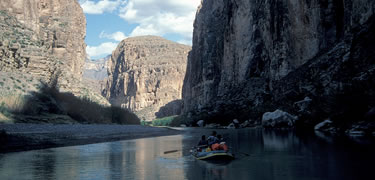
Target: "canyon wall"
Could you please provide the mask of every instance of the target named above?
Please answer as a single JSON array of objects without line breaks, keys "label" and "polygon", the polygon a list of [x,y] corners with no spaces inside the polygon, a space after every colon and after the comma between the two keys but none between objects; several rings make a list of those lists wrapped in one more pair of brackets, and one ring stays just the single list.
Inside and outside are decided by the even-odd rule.
[{"label": "canyon wall", "polygon": [[[86,20],[82,10],[79,4],[76,0],[2,0],[0,3],[0,8],[4,21],[2,21],[3,30],[2,42],[11,42],[5,44],[3,50],[8,49],[21,57],[20,61],[24,61],[23,66],[12,66],[13,68],[7,65],[16,62],[7,56],[3,56],[1,61],[2,67],[5,61],[12,61],[6,64],[8,71],[15,71],[23,69],[22,71],[29,71],[37,75],[50,76],[49,73],[44,66],[48,66],[50,70],[59,71],[61,89],[67,89],[72,88],[73,82],[81,80],[82,76],[82,67],[86,56],[84,39],[86,34]],[[57,65],[53,68],[50,63]],[[13,58],[17,60],[18,56]],[[52,58],[56,60],[49,60]],[[6,70],[3,68],[2,71]]]},{"label": "canyon wall", "polygon": [[[183,88],[184,114],[194,120],[204,119],[214,122],[227,122],[235,118],[243,120],[261,118],[262,113],[280,108],[294,113],[298,113],[294,106],[294,102],[310,97],[314,103],[328,106],[313,115],[319,114],[320,118],[327,118],[332,112],[336,103],[331,100],[339,94],[346,94],[345,89],[352,89],[352,80],[373,68],[372,51],[365,46],[373,47],[372,43],[362,43],[367,39],[358,39],[366,35],[372,38],[374,34],[371,30],[374,17],[375,2],[370,0],[328,0],[324,1],[316,0],[277,0],[257,1],[235,0],[204,0],[198,10],[194,24],[193,45],[192,50],[189,55],[186,75]],[[354,54],[362,51],[361,55],[367,58],[359,60]],[[370,80],[355,81],[367,87]],[[367,111],[375,102],[370,102],[363,111]],[[352,70],[346,70],[348,64],[354,65]],[[363,96],[373,97],[370,92]],[[368,73],[365,77],[371,77]]]},{"label": "canyon wall", "polygon": [[[113,53],[108,65],[109,67],[108,71],[109,75],[106,87],[103,93],[111,103],[112,105],[126,108],[136,113],[141,119],[149,121],[155,119],[157,113],[159,117],[175,115],[181,107],[181,103],[169,103],[181,99],[182,86],[186,68],[187,59],[187,55],[191,47],[173,42],[156,36],[143,36],[139,37],[127,38],[121,42]],[[163,112],[159,112],[159,108],[165,107],[168,103],[170,111],[163,108]]]}]

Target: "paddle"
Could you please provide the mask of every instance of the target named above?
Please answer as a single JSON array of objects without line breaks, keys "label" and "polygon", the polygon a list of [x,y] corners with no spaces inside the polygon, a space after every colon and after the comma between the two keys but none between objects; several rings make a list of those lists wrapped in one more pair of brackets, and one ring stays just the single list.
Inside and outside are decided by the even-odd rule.
[{"label": "paddle", "polygon": [[[165,151],[164,154],[174,153],[182,150],[168,150],[170,151]],[[197,146],[193,147],[194,149],[197,148],[205,148],[208,146],[204,145],[200,145],[202,146]],[[192,150],[191,149],[191,151],[192,151]]]},{"label": "paddle", "polygon": [[177,152],[181,150],[171,150],[169,151],[165,151],[164,154],[167,154]]},{"label": "paddle", "polygon": [[242,154],[246,156],[251,156],[248,154],[243,152],[237,151],[237,152]]},{"label": "paddle", "polygon": [[[239,151],[235,151],[238,153],[242,154],[246,156],[251,156],[249,154]],[[230,146],[229,148],[233,150],[232,146],[231,148]]]}]

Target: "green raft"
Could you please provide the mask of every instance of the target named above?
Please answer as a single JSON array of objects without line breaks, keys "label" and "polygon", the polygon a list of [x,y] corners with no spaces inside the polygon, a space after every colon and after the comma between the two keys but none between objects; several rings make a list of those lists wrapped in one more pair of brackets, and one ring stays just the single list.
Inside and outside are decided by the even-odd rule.
[{"label": "green raft", "polygon": [[227,151],[221,150],[216,150],[214,151],[207,151],[209,152],[203,151],[201,152],[197,151],[193,152],[193,155],[196,159],[201,160],[221,160],[225,161],[228,160],[232,160],[234,159],[234,155],[231,153]]}]

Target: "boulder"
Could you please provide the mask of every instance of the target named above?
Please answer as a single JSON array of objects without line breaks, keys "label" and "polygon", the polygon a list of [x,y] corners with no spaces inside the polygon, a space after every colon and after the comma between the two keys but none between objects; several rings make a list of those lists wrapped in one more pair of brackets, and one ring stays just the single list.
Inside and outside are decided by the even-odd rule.
[{"label": "boulder", "polygon": [[314,127],[315,130],[320,130],[327,129],[327,128],[332,126],[332,121],[328,119],[329,120],[326,120],[322,122],[321,122]]},{"label": "boulder", "polygon": [[273,112],[267,112],[263,114],[262,121],[262,125],[263,127],[272,128],[289,128],[294,126],[296,120],[298,120],[298,116],[294,116],[286,112],[282,111],[278,109],[279,110],[277,110]]},{"label": "boulder", "polygon": [[233,121],[232,122],[235,128],[239,128],[240,126],[239,121],[237,119],[233,119]]},{"label": "boulder", "polygon": [[203,121],[205,120],[199,120],[197,123],[197,124],[199,127],[203,127],[205,122]]},{"label": "boulder", "polygon": [[220,124],[212,123],[210,124],[208,124],[204,127],[209,128],[220,128]]},{"label": "boulder", "polygon": [[328,119],[324,121],[315,125],[314,130],[317,131],[328,133],[336,133],[338,131],[337,128],[333,126],[333,122],[329,119]]},{"label": "boulder", "polygon": [[312,99],[308,97],[305,97],[304,100],[299,101],[294,103],[294,106],[298,108],[298,112],[304,112],[305,112],[305,114],[308,109],[312,101]]},{"label": "boulder", "polygon": [[346,134],[350,136],[358,136],[371,135],[372,133],[375,129],[375,124],[374,122],[370,122],[362,121],[352,124],[351,126],[347,131],[346,129]]},{"label": "boulder", "polygon": [[244,121],[242,124],[240,124],[241,129],[242,128],[249,127],[250,125],[250,124],[249,120]]},{"label": "boulder", "polygon": [[227,129],[235,129],[235,127],[234,123],[230,123],[227,127]]}]

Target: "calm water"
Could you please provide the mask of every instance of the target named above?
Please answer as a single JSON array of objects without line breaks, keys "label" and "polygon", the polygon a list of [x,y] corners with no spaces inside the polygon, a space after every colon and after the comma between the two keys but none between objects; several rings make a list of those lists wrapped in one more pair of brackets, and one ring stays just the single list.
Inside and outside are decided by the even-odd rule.
[{"label": "calm water", "polygon": [[[224,179],[228,180],[255,179],[286,179],[291,180],[310,179],[374,179],[375,150],[373,141],[356,139],[342,138],[333,139],[312,134],[299,134],[287,131],[267,131],[254,129],[230,130],[217,130],[223,136],[236,154],[237,159],[225,164],[214,164],[194,159],[190,154],[189,149],[196,144],[202,134],[209,134],[211,130],[195,129],[184,130],[188,131],[182,135],[132,140],[98,144],[41,150],[6,154],[0,154],[0,179],[62,179],[66,180],[74,179],[91,180],[114,179],[169,180],[190,179],[194,180],[205,179]],[[180,150],[174,153],[164,154],[164,151]]]}]

